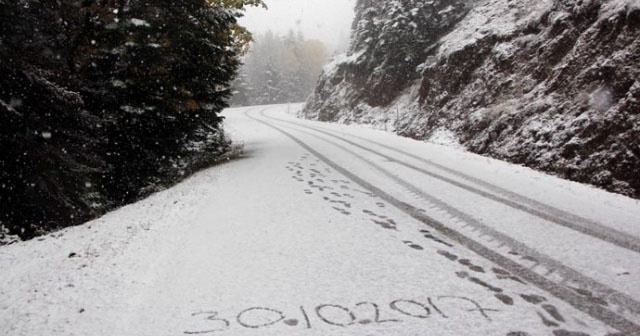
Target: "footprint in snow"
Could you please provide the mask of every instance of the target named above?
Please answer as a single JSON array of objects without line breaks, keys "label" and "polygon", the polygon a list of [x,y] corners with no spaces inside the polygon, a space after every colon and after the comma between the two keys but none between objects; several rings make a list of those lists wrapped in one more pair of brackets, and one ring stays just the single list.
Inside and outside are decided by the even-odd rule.
[{"label": "footprint in snow", "polygon": [[421,246],[410,241],[403,241],[406,245],[416,250],[423,250],[425,249]]}]

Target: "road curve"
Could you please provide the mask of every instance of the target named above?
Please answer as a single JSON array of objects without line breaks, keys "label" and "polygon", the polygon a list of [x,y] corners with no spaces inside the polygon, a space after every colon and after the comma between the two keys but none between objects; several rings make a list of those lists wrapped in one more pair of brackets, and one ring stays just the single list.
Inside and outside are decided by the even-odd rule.
[{"label": "road curve", "polygon": [[[569,279],[564,278],[557,282],[552,281],[524,266],[453,229],[449,226],[423,213],[418,207],[394,197],[331,160],[291,133],[293,129],[285,125],[288,124],[325,134],[367,151],[373,152],[389,160],[398,161],[383,154],[378,153],[330,133],[296,123],[276,118],[267,117],[262,109],[259,114],[263,119],[252,117],[248,112],[244,112],[247,116],[279,131],[334,169],[417,220],[434,229],[446,237],[459,243],[538,287],[570,304],[576,308],[609,325],[628,334],[640,334],[640,326],[624,317],[586,297],[580,295],[575,288],[568,287],[558,283],[566,283]],[[578,282],[586,288],[577,288],[585,290],[595,290],[599,294],[604,295],[618,307],[631,313],[637,318],[640,314],[640,302],[624,294],[620,293],[577,272],[546,256],[540,254],[522,244],[483,225],[478,221],[445,204],[427,196],[424,192],[415,189],[407,182],[399,179],[360,155],[333,142],[324,140],[347,152],[354,157],[366,162],[403,186],[424,197],[453,213],[458,217],[482,230],[506,244],[523,256],[534,256],[540,262],[544,263],[573,280]],[[540,217],[547,219],[551,217],[554,223],[558,220],[554,217],[544,215]],[[467,191],[476,192],[478,191],[467,186],[463,186]],[[500,199],[501,203],[512,206],[511,202]],[[447,180],[450,183],[460,187],[458,182]],[[280,121],[279,126],[274,125],[272,121]],[[297,131],[314,136],[306,131]],[[416,167],[415,170],[423,171]],[[521,207],[514,207],[521,210]],[[609,239],[602,239],[609,242]]]}]

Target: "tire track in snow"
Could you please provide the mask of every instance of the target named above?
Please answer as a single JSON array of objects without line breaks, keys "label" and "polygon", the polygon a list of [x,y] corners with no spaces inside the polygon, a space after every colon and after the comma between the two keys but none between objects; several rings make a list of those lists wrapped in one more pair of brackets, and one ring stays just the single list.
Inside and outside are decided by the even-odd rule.
[{"label": "tire track in snow", "polygon": [[484,181],[411,154],[374,141],[357,136],[349,135],[410,157],[496,192],[505,195],[510,198],[499,196],[416,166],[402,161],[334,134],[328,131],[265,115],[266,118],[288,123],[318,132],[345,142],[360,149],[377,155],[389,161],[442,181],[491,200],[495,201],[545,220],[629,250],[640,254],[640,239],[629,234],[603,225],[596,222],[539,202]]},{"label": "tire track in snow", "polygon": [[[283,134],[321,160],[330,167],[381,198],[415,219],[480,255],[490,260],[505,269],[569,304],[575,308],[608,325],[630,335],[640,335],[640,326],[592,301],[586,299],[578,294],[573,290],[552,281],[524,266],[510,259],[457,231],[449,227],[443,223],[423,213],[416,207],[401,201],[347,170],[290,133],[266,121],[251,116],[245,111],[247,117],[263,124]],[[347,150],[359,158],[366,160],[357,154]],[[395,180],[397,177],[383,170]],[[626,307],[630,310],[635,307]],[[260,113],[264,116],[264,110]],[[578,271],[573,271],[578,275]]]},{"label": "tire track in snow", "polygon": [[472,231],[475,236],[485,241],[485,243],[496,250],[501,249],[505,250],[507,254],[520,258],[520,263],[533,264],[528,268],[536,270],[538,274],[548,277],[553,274],[562,278],[559,282],[564,285],[571,283],[576,286],[578,290],[587,290],[592,298],[599,299],[591,295],[594,293],[607,299],[607,301],[636,315],[640,315],[640,302],[625,294],[617,291],[575,270],[548,256],[530,248],[525,244],[486,225],[477,219],[428,194],[399,177],[371,161],[352,151],[334,142],[310,133],[298,130],[300,132],[318,138],[335,146],[366,163],[400,185],[410,194],[430,203],[432,211],[436,209],[460,221],[464,229]]},{"label": "tire track in snow", "polygon": [[[519,258],[521,264],[532,264],[528,267],[547,278],[553,274],[562,278],[558,283],[565,285],[571,283],[576,286],[578,290],[589,292],[591,297],[595,299],[606,298],[607,302],[626,310],[636,315],[640,315],[640,302],[625,294],[617,291],[567,266],[556,260],[529,247],[525,244],[484,224],[479,220],[426,193],[405,180],[358,154],[336,143],[306,132],[298,130],[300,132],[327,142],[335,146],[366,163],[373,168],[394,181],[405,189],[407,193],[431,204],[428,208],[432,211],[439,211],[459,222],[462,227],[470,232],[495,250],[504,249],[506,254],[512,255],[511,259]],[[599,297],[594,297],[592,293],[596,293]]]}]

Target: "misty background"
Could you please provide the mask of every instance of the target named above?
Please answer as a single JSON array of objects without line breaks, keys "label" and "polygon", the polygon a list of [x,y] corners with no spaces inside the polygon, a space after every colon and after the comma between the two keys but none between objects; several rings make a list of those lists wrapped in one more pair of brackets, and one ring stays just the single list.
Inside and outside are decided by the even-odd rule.
[{"label": "misty background", "polygon": [[248,52],[243,58],[243,65],[233,85],[234,95],[230,103],[235,106],[274,104],[305,101],[314,88],[323,66],[335,55],[345,52],[349,45],[351,24],[354,17],[355,0],[266,0],[267,9],[261,8],[249,8],[244,17],[239,20],[253,35],[254,39]]}]

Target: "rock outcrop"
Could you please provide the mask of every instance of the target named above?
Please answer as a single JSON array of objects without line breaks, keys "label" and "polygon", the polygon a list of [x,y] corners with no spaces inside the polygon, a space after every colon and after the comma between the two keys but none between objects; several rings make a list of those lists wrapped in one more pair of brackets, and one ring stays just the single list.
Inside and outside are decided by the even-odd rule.
[{"label": "rock outcrop", "polygon": [[[369,123],[396,130],[398,134],[425,140],[446,134],[471,151],[522,164],[570,179],[591,184],[620,193],[640,198],[640,43],[640,0],[482,0],[473,2],[403,0],[383,4],[366,1],[358,1],[351,50],[328,66],[301,114],[309,118],[346,122]],[[404,38],[389,39],[389,29],[396,32]]]}]

